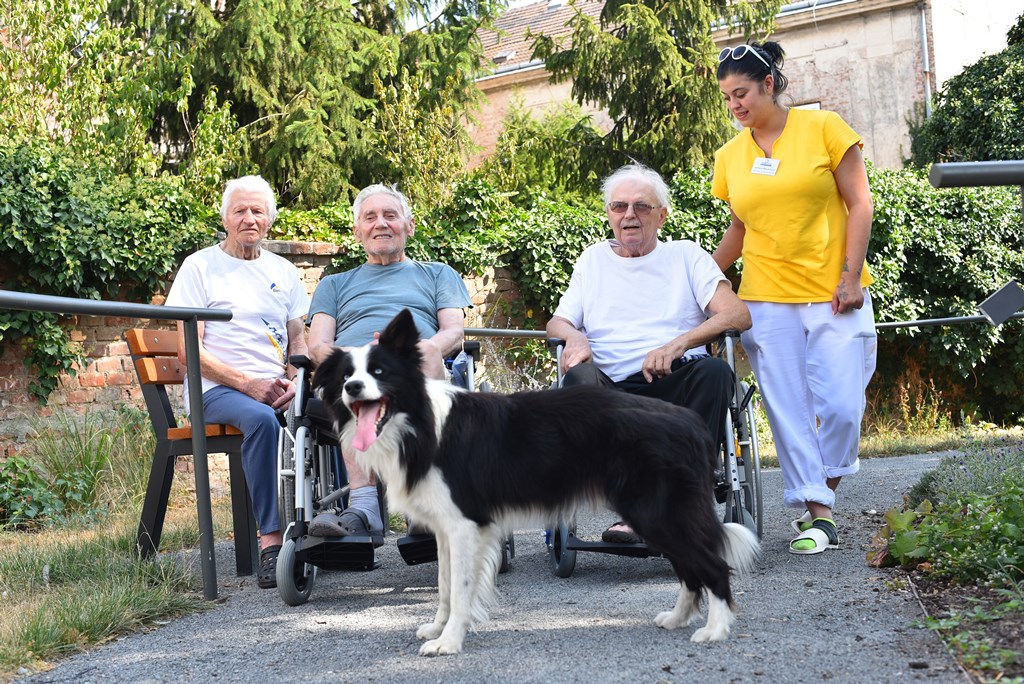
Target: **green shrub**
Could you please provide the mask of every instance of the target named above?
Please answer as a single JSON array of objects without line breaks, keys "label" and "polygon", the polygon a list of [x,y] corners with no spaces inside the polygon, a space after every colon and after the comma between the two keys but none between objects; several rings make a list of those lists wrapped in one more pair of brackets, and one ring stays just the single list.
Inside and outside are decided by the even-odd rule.
[{"label": "green shrub", "polygon": [[946,504],[961,496],[976,494],[987,495],[998,491],[1005,478],[1024,484],[1024,445],[1018,442],[1010,442],[1004,438],[1000,443],[979,445],[943,458],[939,466],[925,474],[908,493],[908,507],[915,508],[927,499],[935,505]]},{"label": "green shrub", "polygon": [[[1024,233],[1021,229],[1019,194],[1010,188],[935,189],[929,184],[923,171],[897,171],[870,167],[869,174],[876,208],[868,260],[875,281],[871,289],[877,322],[978,315],[976,305],[1008,281],[1024,277]],[[999,423],[1024,414],[1024,396],[1017,390],[1024,377],[1024,364],[1019,362],[1024,351],[1020,322],[1010,322],[998,328],[978,324],[920,328],[904,328],[880,333],[878,368],[871,391],[881,397],[897,396],[899,385],[931,379],[948,408],[955,408],[954,415],[978,413]]]},{"label": "green shrub", "polygon": [[[172,176],[131,177],[89,164],[46,142],[21,144],[0,144],[0,263],[7,265],[0,287],[17,291],[89,299],[121,299],[148,302],[185,254],[211,241],[212,212],[197,205]],[[25,363],[37,370],[37,379],[29,386],[29,392],[44,402],[57,385],[61,373],[74,374],[74,363],[81,360],[79,349],[70,342],[56,315],[16,311],[0,311],[0,346],[14,340],[26,347]]]},{"label": "green shrub", "polygon": [[978,447],[944,458],[938,467],[923,476],[909,494],[904,510],[892,509],[885,514],[886,525],[875,540],[869,561],[879,565],[916,565],[936,576],[959,582],[987,581],[1000,586],[1010,586],[1024,579],[1024,445],[1015,443],[992,447]]},{"label": "green shrub", "polygon": [[0,529],[9,528],[28,528],[63,512],[63,502],[50,488],[38,466],[24,456],[10,456],[0,463]]}]

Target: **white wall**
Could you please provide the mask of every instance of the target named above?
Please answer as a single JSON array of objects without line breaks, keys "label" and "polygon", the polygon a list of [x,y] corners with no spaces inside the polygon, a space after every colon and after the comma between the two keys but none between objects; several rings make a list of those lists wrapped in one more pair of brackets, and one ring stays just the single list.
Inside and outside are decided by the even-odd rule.
[{"label": "white wall", "polygon": [[984,55],[1000,52],[1006,47],[1006,33],[1024,11],[1024,0],[931,0],[932,10],[932,34],[934,42],[934,68],[936,82],[940,88],[945,81],[961,72],[964,67],[974,63]]}]

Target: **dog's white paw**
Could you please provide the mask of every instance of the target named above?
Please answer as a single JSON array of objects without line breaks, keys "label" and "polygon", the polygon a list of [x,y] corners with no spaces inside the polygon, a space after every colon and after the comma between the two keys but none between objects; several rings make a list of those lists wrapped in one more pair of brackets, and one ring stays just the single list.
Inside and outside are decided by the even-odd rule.
[{"label": "dog's white paw", "polygon": [[423,624],[418,628],[416,634],[417,638],[426,640],[435,639],[440,636],[444,628],[445,624],[443,623],[432,622]]},{"label": "dog's white paw", "polygon": [[700,614],[693,611],[678,612],[675,610],[660,612],[655,618],[655,624],[659,627],[669,630],[673,630],[683,626],[687,626],[695,620]]},{"label": "dog's white paw", "polygon": [[419,651],[420,656],[428,656],[449,655],[456,654],[461,652],[461,643],[452,643],[449,639],[440,638],[424,642]]},{"label": "dog's white paw", "polygon": [[691,637],[691,641],[700,643],[705,642],[718,641],[725,640],[729,634],[729,628],[705,626],[694,633]]}]

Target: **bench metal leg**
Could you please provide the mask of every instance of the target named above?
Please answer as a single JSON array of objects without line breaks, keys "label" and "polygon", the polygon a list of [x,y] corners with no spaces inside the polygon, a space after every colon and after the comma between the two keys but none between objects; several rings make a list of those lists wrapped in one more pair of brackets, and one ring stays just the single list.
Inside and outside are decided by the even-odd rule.
[{"label": "bench metal leg", "polygon": [[247,576],[252,574],[258,563],[257,527],[251,503],[251,499],[245,479],[240,452],[228,454],[234,537],[236,572],[238,576]]},{"label": "bench metal leg", "polygon": [[155,450],[137,534],[137,547],[141,557],[146,558],[152,555],[158,550],[174,475],[175,456],[171,454],[170,443],[165,440],[158,440]]}]

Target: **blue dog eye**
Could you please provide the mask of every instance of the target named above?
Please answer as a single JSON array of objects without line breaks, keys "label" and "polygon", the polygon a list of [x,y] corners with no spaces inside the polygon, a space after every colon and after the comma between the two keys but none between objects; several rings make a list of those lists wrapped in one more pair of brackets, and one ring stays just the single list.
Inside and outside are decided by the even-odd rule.
[{"label": "blue dog eye", "polygon": [[374,375],[381,375],[383,372],[384,371],[380,368],[376,368],[373,372]]}]

